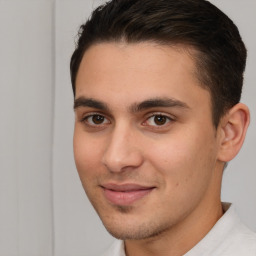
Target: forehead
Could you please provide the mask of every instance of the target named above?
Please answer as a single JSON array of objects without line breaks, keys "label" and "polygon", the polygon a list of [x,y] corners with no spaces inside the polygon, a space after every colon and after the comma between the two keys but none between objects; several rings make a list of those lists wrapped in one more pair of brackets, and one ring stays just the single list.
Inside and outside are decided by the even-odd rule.
[{"label": "forehead", "polygon": [[148,42],[130,44],[124,43],[102,43],[94,45],[85,52],[79,68],[76,83],[76,98],[83,96],[94,98],[104,101],[110,101],[114,99],[122,100],[123,104],[129,101],[141,101],[148,98],[163,97],[167,96],[182,101],[199,100],[200,97],[204,97],[206,101],[210,99],[208,91],[202,88],[196,74],[196,66],[191,54],[185,47],[179,46],[170,46],[160,45]]},{"label": "forehead", "polygon": [[154,74],[159,74],[168,71],[168,73],[173,72],[177,69],[181,68],[191,73],[194,73],[196,69],[195,60],[191,57],[197,52],[185,45],[172,45],[174,46],[161,45],[149,42],[133,43],[118,42],[114,43],[108,42],[110,43],[101,43],[93,45],[88,49],[86,51],[82,59],[78,72],[82,70],[82,72],[86,71],[85,68],[90,68],[105,72],[115,69],[120,72],[124,69],[126,73],[120,73],[120,75],[129,74],[130,70],[132,72],[138,71],[142,72],[142,74],[150,70],[154,72]]}]

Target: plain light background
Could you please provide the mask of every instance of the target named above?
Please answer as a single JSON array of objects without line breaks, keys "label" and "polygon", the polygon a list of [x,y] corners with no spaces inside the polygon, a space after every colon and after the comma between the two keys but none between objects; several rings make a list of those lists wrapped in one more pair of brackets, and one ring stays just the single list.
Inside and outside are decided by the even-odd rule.
[{"label": "plain light background", "polygon": [[[69,61],[74,48],[74,43],[79,25],[86,20],[92,10],[104,1],[79,0],[0,0],[0,140],[0,256],[93,256],[104,250],[113,239],[105,230],[85,195],[78,177],[73,160],[72,139],[74,116],[72,108],[73,100],[69,72]],[[256,117],[256,27],[256,0],[211,0],[215,4],[232,18],[239,28],[248,49],[248,58],[242,102],[246,103],[251,110],[251,123],[244,146],[237,158],[230,163],[224,175],[222,197],[223,201],[230,201],[234,203],[241,218],[251,229],[256,230],[256,165],[255,161],[256,133],[255,125]]]}]

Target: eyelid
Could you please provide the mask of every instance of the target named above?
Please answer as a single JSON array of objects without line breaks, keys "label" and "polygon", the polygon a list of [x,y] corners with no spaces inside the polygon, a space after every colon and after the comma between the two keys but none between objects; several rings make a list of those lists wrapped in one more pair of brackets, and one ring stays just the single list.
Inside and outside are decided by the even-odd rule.
[{"label": "eyelid", "polygon": [[[176,120],[176,117],[172,115],[166,113],[164,112],[158,111],[156,112],[151,112],[145,115],[144,120],[142,123],[142,126],[148,127],[152,127],[152,129],[163,129],[168,127],[172,122]],[[105,114],[100,111],[92,111],[94,112],[90,112],[84,113],[80,119],[80,122],[89,127],[94,128],[103,128],[103,127],[112,123],[112,118]],[[167,118],[167,122],[165,124],[161,125],[152,125],[147,123],[149,119],[154,117],[156,116],[162,116]],[[95,116],[93,115],[98,115],[103,117],[107,122],[104,121],[104,123],[98,124],[91,124],[91,123],[87,121],[90,117]]]},{"label": "eyelid", "polygon": [[94,127],[100,127],[104,125],[106,125],[106,123],[100,124],[96,125],[98,124],[91,124],[88,122],[86,121],[91,117],[92,117],[96,115],[104,117],[105,120],[108,120],[107,124],[110,124],[111,123],[110,118],[106,117],[106,115],[100,112],[91,112],[84,114],[80,120],[80,122],[84,123],[89,126]]},{"label": "eyelid", "polygon": [[147,114],[146,113],[146,118],[149,118],[157,115],[164,116],[170,119],[171,120],[175,120],[176,118],[175,116],[165,112],[159,111],[155,111],[157,112],[151,112]]},{"label": "eyelid", "polygon": [[[169,123],[176,120],[175,117],[169,114],[162,112],[154,112],[152,113],[151,113],[146,116],[146,120],[144,121],[143,121],[142,125],[146,126],[150,126],[158,129],[166,127],[168,123]],[[169,120],[166,124],[160,125],[143,125],[151,118],[156,116],[161,116],[165,117]]]}]

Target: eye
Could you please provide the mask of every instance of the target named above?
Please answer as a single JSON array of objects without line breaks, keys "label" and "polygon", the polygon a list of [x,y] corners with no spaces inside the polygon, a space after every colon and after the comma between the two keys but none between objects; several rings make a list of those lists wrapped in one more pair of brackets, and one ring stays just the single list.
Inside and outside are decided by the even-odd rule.
[{"label": "eye", "polygon": [[145,125],[156,126],[163,126],[167,124],[172,121],[172,118],[169,117],[165,115],[160,114],[156,114],[151,116],[145,121],[144,125],[145,123]]},{"label": "eye", "polygon": [[102,115],[98,114],[92,114],[85,116],[82,120],[82,122],[85,122],[91,126],[99,126],[101,125],[110,123],[110,121]]}]

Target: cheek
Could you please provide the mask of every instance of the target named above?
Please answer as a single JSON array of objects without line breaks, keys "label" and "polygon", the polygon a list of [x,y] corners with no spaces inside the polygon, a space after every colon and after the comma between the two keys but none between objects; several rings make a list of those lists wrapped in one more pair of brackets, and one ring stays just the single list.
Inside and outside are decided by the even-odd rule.
[{"label": "cheek", "polygon": [[169,138],[164,138],[158,141],[154,145],[154,147],[146,147],[150,150],[147,151],[148,157],[146,158],[151,159],[153,165],[158,165],[159,169],[163,169],[163,171],[172,170],[172,172],[180,172],[180,169],[188,165],[194,160],[194,156],[197,150],[195,146],[193,148],[193,144],[190,138],[190,140],[185,139],[184,136],[173,136]]},{"label": "cheek", "polygon": [[190,130],[189,132],[185,132],[178,134],[174,134],[168,138],[166,138],[157,142],[154,147],[148,147],[149,149],[147,159],[150,159],[152,165],[160,172],[162,176],[168,179],[168,184],[175,187],[178,184],[187,184],[192,186],[198,183],[206,177],[204,176],[210,175],[214,161],[214,151],[210,137],[203,136],[203,133],[195,132],[194,133]]},{"label": "cheek", "polygon": [[97,140],[94,140],[87,136],[82,132],[77,131],[75,130],[73,143],[74,151],[74,156],[77,169],[81,179],[83,179],[85,175],[88,179],[91,175],[92,176],[97,173],[98,167],[97,169],[97,165],[99,165],[101,158],[101,150],[97,142]]},{"label": "cheek", "polygon": [[162,205],[169,205],[167,209],[176,214],[182,214],[189,208],[193,208],[200,200],[204,196],[211,181],[213,167],[213,159],[210,152],[211,151],[210,147],[206,147],[204,143],[196,138],[189,138],[185,136],[180,137],[176,136],[176,139],[168,140],[164,140],[162,144],[160,143],[152,149],[147,159],[151,159],[151,164],[157,172],[162,184],[161,189],[163,197],[160,200]]}]

